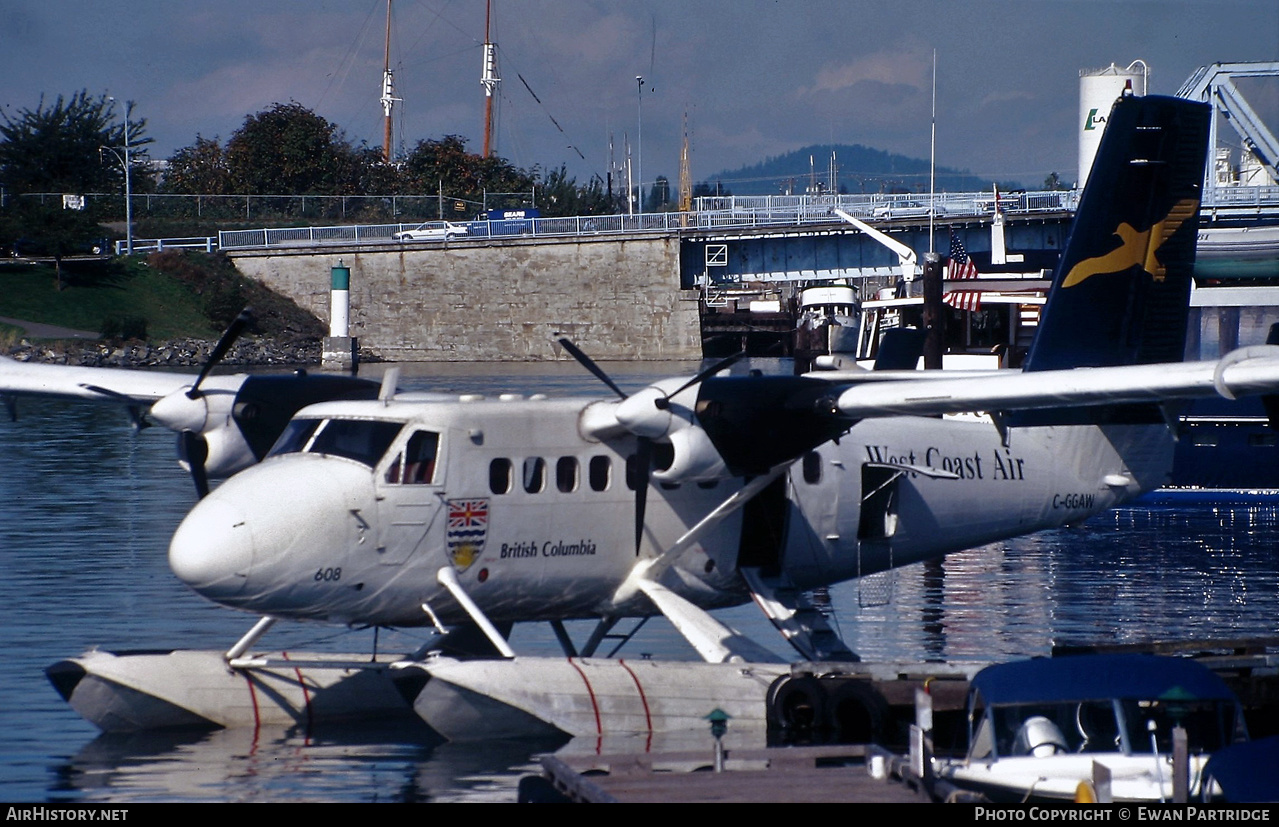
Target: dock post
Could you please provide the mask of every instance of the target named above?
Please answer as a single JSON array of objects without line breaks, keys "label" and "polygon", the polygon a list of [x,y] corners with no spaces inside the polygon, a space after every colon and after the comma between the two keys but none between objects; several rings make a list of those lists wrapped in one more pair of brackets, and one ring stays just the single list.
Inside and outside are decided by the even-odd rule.
[{"label": "dock post", "polygon": [[943,300],[944,291],[941,256],[934,252],[926,253],[923,271],[923,323],[926,335],[923,353],[925,369],[934,370],[941,369],[945,347],[945,310]]},{"label": "dock post", "polygon": [[1189,758],[1188,737],[1186,729],[1178,723],[1172,730],[1172,799],[1174,803],[1184,804],[1189,802]]}]

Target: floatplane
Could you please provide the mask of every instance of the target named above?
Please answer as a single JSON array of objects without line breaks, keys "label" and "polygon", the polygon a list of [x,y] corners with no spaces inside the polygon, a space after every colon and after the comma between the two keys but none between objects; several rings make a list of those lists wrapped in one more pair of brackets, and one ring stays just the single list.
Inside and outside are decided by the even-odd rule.
[{"label": "floatplane", "polygon": [[[226,652],[91,653],[50,666],[49,678],[76,710],[103,729],[313,723],[328,718],[382,715],[410,700],[416,713],[445,737],[460,739],[547,732],[594,735],[704,728],[703,716],[717,707],[742,722],[763,722],[766,709],[794,678],[787,663],[719,621],[711,611],[754,601],[805,661],[850,662],[857,660],[807,597],[811,590],[998,540],[1084,520],[1167,481],[1179,401],[1279,391],[1279,347],[1246,348],[1217,361],[1182,363],[1209,113],[1207,106],[1172,98],[1124,97],[1116,104],[1024,370],[994,373],[831,371],[801,376],[724,375],[728,361],[627,394],[571,340],[559,343],[611,391],[612,397],[573,398],[448,396],[397,391],[392,370],[374,400],[321,402],[298,410],[263,461],[237,473],[198,502],[171,538],[170,567],[195,593],[262,618]],[[260,651],[260,636],[280,619],[371,627],[429,627],[440,633],[416,653],[323,657]],[[595,657],[621,621],[664,615],[704,661],[679,663]],[[549,621],[564,651],[564,658],[519,657],[508,641],[514,622]],[[595,620],[589,639],[574,642],[564,621]]]}]

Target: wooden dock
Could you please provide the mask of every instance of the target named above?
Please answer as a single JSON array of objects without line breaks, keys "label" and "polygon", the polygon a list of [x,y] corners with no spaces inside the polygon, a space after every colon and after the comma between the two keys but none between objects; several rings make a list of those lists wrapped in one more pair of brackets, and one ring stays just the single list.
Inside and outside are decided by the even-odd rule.
[{"label": "wooden dock", "polygon": [[[925,790],[919,780],[898,772],[900,759],[872,745],[830,745],[824,746],[734,750],[726,755],[723,772],[715,772],[712,752],[692,752],[559,757],[551,754],[540,759],[544,774],[523,779],[520,788],[520,802],[555,801],[593,803],[932,803],[940,800]],[[884,770],[878,778],[870,773],[873,757],[875,766]]]}]

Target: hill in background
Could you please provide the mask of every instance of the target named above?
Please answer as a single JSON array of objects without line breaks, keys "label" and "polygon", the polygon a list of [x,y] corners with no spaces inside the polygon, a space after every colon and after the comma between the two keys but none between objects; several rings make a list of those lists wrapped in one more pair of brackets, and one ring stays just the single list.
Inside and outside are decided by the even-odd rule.
[{"label": "hill in background", "polygon": [[[704,179],[712,194],[719,192],[744,195],[803,194],[813,182],[830,192],[830,168],[833,154],[835,167],[835,189],[841,193],[926,193],[929,189],[929,162],[859,145],[826,145],[808,146],[740,169],[723,171]],[[971,192],[991,189],[993,182],[973,175],[966,170],[938,167],[936,171],[936,189],[940,192]],[[1002,190],[1022,189],[1021,183],[1001,181],[999,185]]]}]

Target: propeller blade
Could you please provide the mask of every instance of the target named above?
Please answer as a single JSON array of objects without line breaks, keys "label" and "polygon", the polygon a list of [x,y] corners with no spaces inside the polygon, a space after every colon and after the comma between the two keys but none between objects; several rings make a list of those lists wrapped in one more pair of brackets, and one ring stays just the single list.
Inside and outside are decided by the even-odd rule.
[{"label": "propeller blade", "polygon": [[209,486],[206,465],[208,454],[208,444],[204,437],[197,433],[190,431],[183,431],[181,435],[183,452],[189,466],[199,499],[205,497],[209,492]]},{"label": "propeller blade", "polygon": [[716,374],[733,364],[747,355],[747,351],[743,350],[721,359],[701,371],[674,391],[655,401],[658,408],[663,409],[669,405],[669,399],[677,395],[684,390],[703,381],[707,378]]},{"label": "propeller blade", "polygon": [[644,436],[637,439],[637,451],[635,459],[635,467],[636,477],[635,482],[636,494],[635,517],[635,553],[639,555],[645,523],[646,501],[650,480],[653,449],[652,441]]},{"label": "propeller blade", "polygon": [[134,398],[113,390],[90,384],[81,383],[80,387],[113,400],[125,403],[128,415],[137,432],[150,425],[143,416],[141,409]]},{"label": "propeller blade", "polygon": [[567,351],[584,367],[616,393],[622,400],[628,397],[595,362],[568,339],[560,337],[555,341]]},{"label": "propeller blade", "polygon": [[187,397],[193,399],[199,395],[199,387],[211,371],[223,358],[244,330],[252,322],[252,312],[251,308],[246,307],[229,326],[216,345],[191,388],[186,393]]}]

